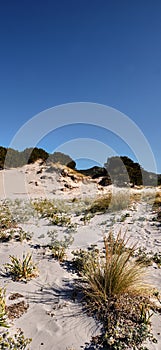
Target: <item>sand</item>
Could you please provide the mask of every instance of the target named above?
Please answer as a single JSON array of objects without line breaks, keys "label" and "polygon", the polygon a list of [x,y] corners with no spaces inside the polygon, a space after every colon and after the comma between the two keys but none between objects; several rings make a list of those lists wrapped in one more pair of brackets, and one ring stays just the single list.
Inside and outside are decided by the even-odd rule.
[{"label": "sand", "polygon": [[[87,343],[90,343],[91,337],[100,333],[100,326],[94,319],[83,312],[81,302],[73,298],[73,292],[77,275],[68,270],[66,266],[53,259],[49,251],[42,246],[51,240],[46,233],[50,230],[56,230],[59,238],[63,237],[66,228],[55,226],[49,226],[47,220],[41,219],[29,213],[29,219],[18,223],[23,229],[34,233],[31,241],[22,243],[13,241],[0,243],[0,266],[9,261],[10,254],[20,257],[27,252],[32,253],[33,259],[38,266],[39,276],[26,283],[22,282],[16,282],[2,273],[0,277],[0,286],[6,286],[6,297],[7,305],[23,300],[28,306],[27,311],[20,317],[14,319],[11,323],[11,332],[21,327],[26,337],[31,337],[32,341],[29,347],[32,350],[76,350],[85,349]],[[0,199],[21,200],[29,205],[29,201],[38,198],[45,198],[66,201],[77,198],[79,203],[85,198],[94,198],[110,191],[121,191],[111,186],[102,189],[96,182],[86,178],[81,179],[77,178],[73,181],[70,177],[61,175],[62,167],[58,169],[36,163],[32,165],[28,165],[17,169],[7,169],[0,172]],[[122,211],[112,214],[108,213],[94,216],[86,225],[77,217],[71,214],[72,223],[77,223],[77,229],[73,234],[74,240],[67,252],[68,259],[71,259],[71,251],[80,248],[86,248],[91,244],[102,245],[103,237],[111,228],[116,233],[121,229],[122,233],[126,231],[131,243],[136,242],[138,246],[159,253],[161,248],[160,226],[152,220],[156,214],[153,210],[151,204],[142,201]],[[160,314],[153,314],[152,319],[152,330],[158,341],[157,344],[147,344],[150,350],[161,349],[161,318]],[[161,270],[154,264],[148,268],[148,281],[160,291],[161,287]],[[153,193],[155,189],[145,189],[138,190],[124,189],[124,191],[139,193]],[[22,297],[11,302],[8,297],[15,292],[21,293]],[[123,215],[129,213],[125,221],[119,220]]]}]

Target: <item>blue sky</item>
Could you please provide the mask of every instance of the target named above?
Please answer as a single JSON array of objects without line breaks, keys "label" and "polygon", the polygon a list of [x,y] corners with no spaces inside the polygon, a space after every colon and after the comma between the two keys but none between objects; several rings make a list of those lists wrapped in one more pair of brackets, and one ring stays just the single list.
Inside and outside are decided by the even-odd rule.
[{"label": "blue sky", "polygon": [[[8,0],[0,2],[0,115],[1,119],[0,138],[0,145],[8,146],[18,129],[28,120],[40,112],[48,108],[65,103],[82,101],[103,104],[113,107],[124,113],[136,123],[147,139],[155,156],[158,170],[161,174],[161,139],[160,135],[161,125],[161,2],[157,0],[153,1],[99,0],[51,0],[41,1]],[[133,156],[129,149],[112,135],[106,137],[105,133],[92,127],[76,125],[56,131],[40,144],[49,151],[74,137],[94,137],[106,143],[122,155]]]}]

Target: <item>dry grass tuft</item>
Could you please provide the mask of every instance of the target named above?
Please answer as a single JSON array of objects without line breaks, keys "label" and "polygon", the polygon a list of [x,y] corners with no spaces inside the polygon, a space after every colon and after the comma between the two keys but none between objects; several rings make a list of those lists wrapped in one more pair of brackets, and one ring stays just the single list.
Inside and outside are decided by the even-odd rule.
[{"label": "dry grass tuft", "polygon": [[120,230],[115,240],[111,232],[108,237],[104,237],[104,250],[102,255],[98,255],[97,263],[91,259],[88,263],[86,270],[86,276],[87,284],[85,288],[85,293],[90,296],[90,298],[96,304],[106,302],[108,298],[115,297],[125,293],[139,293],[145,288],[145,284],[143,284],[143,275],[145,272],[145,265],[133,258],[135,247],[134,245],[128,249],[126,247],[129,239],[125,239],[125,234],[121,239],[121,232]]},{"label": "dry grass tuft", "polygon": [[[150,310],[151,306],[150,299],[150,295],[151,291],[150,286],[143,282],[143,278],[145,273],[145,264],[134,258],[135,246],[127,247],[128,241],[125,233],[122,237],[120,230],[115,239],[111,231],[107,237],[104,237],[104,250],[94,255],[94,259],[88,259],[88,264],[86,258],[84,264],[83,277],[79,284],[85,297],[87,310],[103,323],[103,333],[96,341],[105,348],[112,350],[118,350],[127,348],[134,349],[143,349],[142,342],[148,338],[153,339],[152,335],[150,331],[150,319],[151,315]],[[86,253],[81,256],[87,258]],[[81,258],[81,263],[83,262]],[[77,260],[78,263],[78,255]]]}]

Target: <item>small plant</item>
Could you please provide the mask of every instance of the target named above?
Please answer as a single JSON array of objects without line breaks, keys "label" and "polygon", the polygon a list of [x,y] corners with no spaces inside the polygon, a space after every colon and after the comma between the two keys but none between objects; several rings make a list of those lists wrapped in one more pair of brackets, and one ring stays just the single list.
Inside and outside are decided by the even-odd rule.
[{"label": "small plant", "polygon": [[23,350],[27,349],[27,346],[31,343],[32,339],[23,337],[25,336],[21,329],[19,329],[16,334],[15,334],[11,336],[8,331],[1,334],[0,335],[0,349],[7,350],[15,350],[20,349],[18,350]]},{"label": "small plant", "polygon": [[67,226],[67,227],[71,225],[71,219],[65,215],[55,214],[53,214],[49,219],[51,225],[63,226]]},{"label": "small plant", "polygon": [[23,242],[24,240],[29,241],[30,241],[32,237],[32,233],[31,233],[27,231],[25,231],[21,228],[18,229],[20,230],[16,230],[18,231],[14,233],[14,237],[16,241],[18,241]]},{"label": "small plant", "polygon": [[37,267],[32,261],[32,255],[28,253],[29,254],[23,255],[23,259],[22,260],[14,256],[10,256],[11,263],[9,263],[5,264],[5,268],[8,274],[9,273],[11,275],[14,280],[19,281],[17,280],[22,280],[26,281],[29,280],[34,277],[38,276],[38,271]]},{"label": "small plant", "polygon": [[58,212],[57,208],[54,202],[50,201],[46,199],[42,199],[44,200],[39,200],[32,203],[35,210],[39,213],[41,217],[47,218]]},{"label": "small plant", "polygon": [[150,252],[148,253],[144,247],[144,249],[140,248],[135,252],[135,255],[133,256],[135,256],[137,261],[140,262],[146,266],[148,266],[152,265],[153,259],[152,254],[153,256],[152,252]]},{"label": "small plant", "polygon": [[88,224],[92,218],[94,216],[90,213],[87,213],[79,220],[83,221],[84,225]]},{"label": "small plant", "polygon": [[140,306],[140,323],[144,324],[145,325],[149,325],[150,323],[151,316],[154,314],[150,313],[149,308],[149,306],[144,303],[141,305]]},{"label": "small plant", "polygon": [[88,264],[92,261],[94,265],[97,264],[99,251],[96,245],[92,245],[86,249],[81,249],[74,251],[72,251],[73,256],[74,254],[73,262],[73,266],[76,271],[81,275],[85,275],[88,268]]},{"label": "small plant", "polygon": [[64,236],[64,238],[60,240],[58,240],[58,236],[55,232],[49,231],[48,234],[52,238],[50,246],[50,248],[52,252],[53,257],[57,260],[61,262],[65,259],[66,253],[67,248],[73,243],[73,239],[72,235]]},{"label": "small plant", "polygon": [[126,214],[122,215],[119,221],[122,222],[124,222],[128,216],[129,218],[130,216],[130,214],[128,213],[124,213]]},{"label": "small plant", "polygon": [[9,208],[6,203],[2,203],[0,206],[0,230],[9,229],[17,226],[17,224],[13,218],[9,209]]},{"label": "small plant", "polygon": [[155,253],[153,256],[153,261],[157,264],[160,269],[161,265],[161,253],[159,252],[160,253]]},{"label": "small plant", "polygon": [[6,314],[6,309],[5,294],[5,290],[4,288],[0,288],[0,327],[9,327],[7,326],[6,317],[7,317]]},{"label": "small plant", "polygon": [[148,252],[147,252],[145,248],[144,249],[140,248],[136,251],[135,256],[137,260],[138,261],[142,262],[145,266],[149,266],[152,265],[153,262],[156,263],[159,268],[161,267],[161,253],[159,252],[153,253],[152,251]]},{"label": "small plant", "polygon": [[0,233],[0,242],[6,242],[10,241],[13,237],[12,232],[14,231],[10,230],[1,230]]}]

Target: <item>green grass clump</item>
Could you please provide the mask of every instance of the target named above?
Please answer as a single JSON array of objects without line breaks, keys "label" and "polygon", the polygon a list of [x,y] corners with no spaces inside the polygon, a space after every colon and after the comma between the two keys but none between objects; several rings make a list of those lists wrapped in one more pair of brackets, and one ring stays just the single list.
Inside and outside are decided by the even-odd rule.
[{"label": "green grass clump", "polygon": [[7,319],[6,310],[5,294],[5,289],[0,287],[0,327],[9,327],[7,326],[6,317]]},{"label": "green grass clump", "polygon": [[10,256],[11,263],[9,263],[5,264],[5,268],[7,273],[15,280],[17,281],[22,280],[26,281],[38,276],[38,271],[37,267],[32,261],[32,255],[28,253],[26,254],[27,255],[23,254],[23,258],[22,260],[14,256]]},{"label": "green grass clump", "polygon": [[0,335],[0,349],[7,350],[15,350],[20,349],[18,350],[23,350],[27,349],[27,346],[31,343],[32,339],[24,337],[24,333],[20,330],[18,330],[16,334],[12,335],[9,334],[9,332],[4,332],[1,334]]}]

